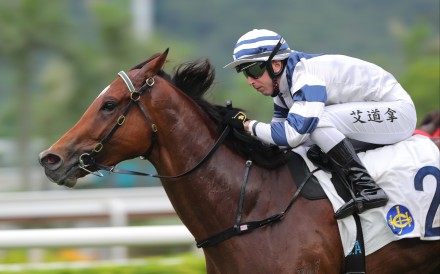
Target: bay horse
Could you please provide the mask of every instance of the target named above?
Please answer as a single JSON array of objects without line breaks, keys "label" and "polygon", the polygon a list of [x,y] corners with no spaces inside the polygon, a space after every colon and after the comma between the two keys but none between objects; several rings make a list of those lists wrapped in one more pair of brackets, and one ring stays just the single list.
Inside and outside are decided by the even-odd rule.
[{"label": "bay horse", "polygon": [[[141,156],[147,158],[162,177],[161,182],[178,216],[197,240],[205,239],[234,225],[237,214],[237,203],[243,202],[241,217],[243,221],[263,219],[279,210],[290,201],[297,188],[286,165],[271,169],[255,165],[248,169],[246,165],[248,159],[234,148],[231,138],[222,143],[218,142],[222,127],[221,114],[226,107],[210,104],[203,96],[213,83],[215,71],[208,60],[192,62],[180,65],[172,78],[162,70],[168,54],[168,50],[155,55],[114,80],[94,101],[76,124],[48,149],[40,153],[39,160],[49,179],[60,185],[74,187],[78,178],[95,172],[102,167],[108,167],[125,160]],[[299,195],[288,212],[281,221],[262,227],[252,232],[233,237],[216,245],[203,248],[207,273],[344,273],[344,254],[333,210],[328,200],[310,201]],[[439,267],[440,241],[423,241],[413,238],[393,242],[366,257],[366,273],[428,273]],[[248,183],[244,200],[240,199],[243,177],[248,170]],[[209,153],[210,148],[215,148],[215,152]]]}]

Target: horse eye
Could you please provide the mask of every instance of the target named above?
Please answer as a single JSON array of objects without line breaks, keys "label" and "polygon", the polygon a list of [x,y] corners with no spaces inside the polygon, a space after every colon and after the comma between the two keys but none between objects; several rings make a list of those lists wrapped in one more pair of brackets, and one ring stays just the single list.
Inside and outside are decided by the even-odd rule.
[{"label": "horse eye", "polygon": [[109,112],[114,110],[116,106],[116,103],[115,102],[107,101],[109,102],[105,102],[101,108],[101,110],[108,111],[109,111]]}]

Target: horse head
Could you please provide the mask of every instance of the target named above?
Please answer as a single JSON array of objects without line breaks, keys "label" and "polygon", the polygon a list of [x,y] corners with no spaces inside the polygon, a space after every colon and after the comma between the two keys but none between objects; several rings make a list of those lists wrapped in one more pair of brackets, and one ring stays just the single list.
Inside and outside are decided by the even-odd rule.
[{"label": "horse head", "polygon": [[[47,177],[57,184],[72,187],[76,184],[77,179],[97,170],[97,167],[87,165],[92,156],[94,161],[107,165],[114,165],[124,160],[130,159],[148,154],[152,148],[156,126],[152,121],[160,120],[160,116],[156,118],[154,109],[162,106],[166,99],[153,98],[149,90],[152,83],[160,89],[165,82],[160,76],[168,52],[168,48],[164,53],[155,55],[145,62],[128,71],[125,75],[133,85],[134,91],[129,89],[129,83],[125,82],[122,76],[117,78],[104,89],[88,108],[77,123],[69,130],[55,143],[48,149],[40,153],[39,158],[40,164],[44,167]],[[144,91],[140,94],[141,86]]]}]

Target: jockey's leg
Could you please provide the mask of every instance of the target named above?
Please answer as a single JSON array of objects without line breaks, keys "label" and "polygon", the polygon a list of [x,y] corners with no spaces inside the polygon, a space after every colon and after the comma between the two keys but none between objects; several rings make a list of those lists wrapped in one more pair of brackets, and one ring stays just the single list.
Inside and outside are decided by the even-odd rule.
[{"label": "jockey's leg", "polygon": [[386,205],[388,198],[384,191],[376,184],[359,158],[350,142],[346,139],[344,139],[329,151],[327,154],[330,158],[336,171],[347,180],[352,187],[355,195],[355,197],[345,204],[335,213],[335,217],[338,219],[344,218],[355,213],[361,213],[366,210]]},{"label": "jockey's leg", "polygon": [[405,139],[411,136],[416,124],[416,115],[412,102],[403,100],[392,102],[372,102],[350,103],[326,106],[324,113],[317,128],[310,137],[331,159],[337,171],[346,178],[353,187],[356,197],[340,208],[334,215],[338,218],[343,218],[356,212],[360,213],[367,209],[385,205],[387,201],[387,197],[383,190],[375,183],[355,152],[353,147],[346,137],[356,140],[376,144],[391,144]]}]

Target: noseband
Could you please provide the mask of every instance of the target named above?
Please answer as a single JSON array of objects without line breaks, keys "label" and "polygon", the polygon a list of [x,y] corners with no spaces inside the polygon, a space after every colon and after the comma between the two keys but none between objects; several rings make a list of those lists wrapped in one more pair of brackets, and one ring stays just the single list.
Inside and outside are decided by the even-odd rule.
[{"label": "noseband", "polygon": [[[198,168],[206,159],[210,157],[225,139],[230,130],[229,126],[226,127],[216,142],[204,157],[192,167],[185,171],[177,175],[173,176],[161,175],[118,169],[114,166],[108,166],[100,164],[96,162],[94,156],[99,153],[114,134],[118,128],[124,124],[126,119],[126,116],[133,105],[136,104],[140,109],[151,126],[152,132],[151,138],[152,142],[146,153],[141,158],[148,158],[151,153],[155,143],[157,142],[157,133],[158,129],[156,125],[152,120],[141,103],[140,98],[143,93],[150,90],[155,83],[155,76],[146,79],[145,84],[137,91],[128,76],[124,71],[120,71],[118,74],[126,84],[129,90],[131,100],[123,112],[118,118],[114,126],[100,142],[96,144],[91,152],[81,154],[79,158],[79,167],[90,174],[102,177],[103,175],[99,170],[105,170],[111,173],[128,174],[133,175],[146,176],[158,178],[178,178],[186,175]],[[94,167],[99,169],[97,171],[90,171]]]}]

